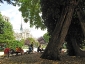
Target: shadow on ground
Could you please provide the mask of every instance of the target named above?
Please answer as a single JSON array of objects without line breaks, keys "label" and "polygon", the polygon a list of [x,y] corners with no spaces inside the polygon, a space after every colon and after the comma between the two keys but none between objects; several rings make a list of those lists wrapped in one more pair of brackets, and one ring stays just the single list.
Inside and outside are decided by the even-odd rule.
[{"label": "shadow on ground", "polygon": [[85,58],[83,57],[84,58],[72,56],[70,57],[66,55],[61,56],[61,61],[54,61],[45,59],[41,59],[41,57],[40,59],[41,53],[34,53],[30,54],[26,54],[17,56],[13,56],[8,58],[9,57],[0,58],[0,64],[85,64]]}]

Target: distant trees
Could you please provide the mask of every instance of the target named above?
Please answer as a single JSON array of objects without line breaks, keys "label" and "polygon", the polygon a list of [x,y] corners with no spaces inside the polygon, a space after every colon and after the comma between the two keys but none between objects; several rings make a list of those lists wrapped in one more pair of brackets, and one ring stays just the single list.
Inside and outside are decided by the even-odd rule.
[{"label": "distant trees", "polygon": [[25,45],[29,45],[33,42],[34,47],[37,47],[39,43],[36,39],[32,37],[28,37],[24,42]]},{"label": "distant trees", "polygon": [[40,44],[45,44],[46,43],[43,37],[42,36],[37,39]]},{"label": "distant trees", "polygon": [[[0,12],[0,47],[3,51],[3,48],[5,45],[9,47],[13,47],[13,44],[12,42],[15,40],[13,28],[10,22],[5,20],[4,19],[2,15],[1,14]],[[10,45],[11,43],[12,45]]]},{"label": "distant trees", "polygon": [[43,37],[46,43],[50,42],[49,41],[50,36],[48,35],[50,34],[46,33],[43,35]]},{"label": "distant trees", "polygon": [[12,41],[6,45],[8,47],[15,50],[17,46],[18,47],[21,47],[21,49],[24,44],[24,40],[19,40],[21,41],[17,40],[13,40],[15,41]]}]

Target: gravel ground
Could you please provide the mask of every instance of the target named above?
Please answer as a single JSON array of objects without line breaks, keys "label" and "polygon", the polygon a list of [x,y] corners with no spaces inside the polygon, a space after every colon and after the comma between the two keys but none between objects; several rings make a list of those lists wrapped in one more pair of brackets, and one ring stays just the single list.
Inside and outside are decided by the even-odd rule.
[{"label": "gravel ground", "polygon": [[85,64],[85,58],[83,57],[84,58],[72,56],[63,55],[61,58],[61,61],[54,61],[45,59],[41,59],[41,57],[40,59],[41,53],[33,53],[31,54],[26,54],[17,56],[13,56],[8,58],[9,57],[6,57],[2,58],[4,57],[0,58],[0,64]]}]

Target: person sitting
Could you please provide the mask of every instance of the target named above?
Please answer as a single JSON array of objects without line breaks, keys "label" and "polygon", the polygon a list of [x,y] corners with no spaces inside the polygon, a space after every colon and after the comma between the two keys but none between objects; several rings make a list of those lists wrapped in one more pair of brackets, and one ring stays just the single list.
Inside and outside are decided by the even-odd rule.
[{"label": "person sitting", "polygon": [[41,52],[42,51],[41,46],[40,44],[37,49],[37,52]]},{"label": "person sitting", "polygon": [[30,44],[29,47],[28,54],[33,51],[32,46]]},{"label": "person sitting", "polygon": [[20,53],[22,54],[20,55],[24,54],[24,52],[22,48],[20,47],[18,48]]},{"label": "person sitting", "polygon": [[4,49],[4,56],[8,56],[9,58],[9,54],[10,48],[9,49],[8,47]]},{"label": "person sitting", "polygon": [[33,42],[31,43],[29,49],[30,47],[31,52],[33,52]]},{"label": "person sitting", "polygon": [[22,47],[16,47],[16,55],[18,55],[18,53],[21,53],[21,55],[25,52],[20,48]]},{"label": "person sitting", "polygon": [[12,55],[16,52],[12,49],[10,49],[10,54],[12,54]]}]

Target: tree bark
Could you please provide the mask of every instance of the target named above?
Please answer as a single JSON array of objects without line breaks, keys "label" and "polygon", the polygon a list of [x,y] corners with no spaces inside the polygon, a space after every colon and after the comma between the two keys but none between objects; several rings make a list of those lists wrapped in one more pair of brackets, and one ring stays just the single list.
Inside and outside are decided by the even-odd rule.
[{"label": "tree bark", "polygon": [[[77,38],[72,37],[71,40],[70,40],[75,51],[76,56],[85,57],[85,51],[82,51],[78,45],[77,43],[82,41],[75,39]],[[84,30],[85,26],[85,23],[83,17],[85,15],[81,15],[84,14],[82,10],[80,8],[76,10],[78,16],[81,26],[83,33],[84,37],[85,37],[85,28]],[[83,39],[84,39],[84,38],[83,38]]]},{"label": "tree bark", "polygon": [[84,12],[79,8],[77,11],[76,9],[78,17],[79,18],[82,29],[84,35],[85,37],[85,21],[83,17],[84,16]]},{"label": "tree bark", "polygon": [[66,45],[67,49],[67,54],[70,56],[75,56],[75,54],[76,56],[75,51],[73,47],[72,42],[70,37],[68,37],[67,40],[67,47]]},{"label": "tree bark", "polygon": [[[82,28],[79,20],[78,17],[74,18],[73,16],[71,23],[71,24],[68,31],[66,38],[67,46],[67,51],[68,55],[73,56],[75,56],[76,55],[74,49],[72,45],[71,38],[74,38],[72,37],[76,38],[78,46],[81,48],[82,48],[81,44],[84,42],[82,42],[83,40],[83,36],[84,38]],[[74,10],[74,12],[75,12],[75,11]]]},{"label": "tree bark", "polygon": [[48,44],[45,51],[42,55],[41,58],[55,60],[60,60],[60,55],[59,51],[62,45],[63,44],[68,31],[70,23],[71,23],[72,16],[74,11],[75,6],[72,5],[74,4],[71,4],[65,8],[62,13],[60,20],[59,20],[53,33],[49,43]]},{"label": "tree bark", "polygon": [[77,46],[77,42],[76,38],[71,38],[72,44],[74,48],[76,55],[76,56],[85,57],[85,51],[82,51],[78,45]]}]

